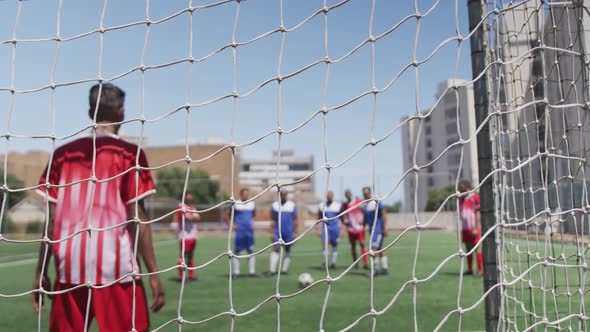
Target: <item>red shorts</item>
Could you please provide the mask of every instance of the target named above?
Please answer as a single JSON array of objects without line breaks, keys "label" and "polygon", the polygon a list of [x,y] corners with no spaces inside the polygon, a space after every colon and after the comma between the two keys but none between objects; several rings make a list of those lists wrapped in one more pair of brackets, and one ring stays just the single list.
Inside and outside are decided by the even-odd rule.
[{"label": "red shorts", "polygon": [[[180,247],[180,251],[184,253],[189,253],[193,251],[196,247],[197,239],[187,239],[183,240],[180,240],[179,243]],[[183,242],[185,243],[184,246],[184,252],[183,249]]]},{"label": "red shorts", "polygon": [[353,243],[356,241],[358,241],[364,243],[365,239],[365,234],[364,230],[360,230],[362,231],[352,232],[348,232],[349,240],[352,244]]},{"label": "red shorts", "polygon": [[[132,321],[133,291],[133,282],[115,284],[104,288],[93,288],[88,313],[88,325],[95,317],[100,331],[130,331],[133,327]],[[53,297],[50,318],[50,332],[85,331],[84,327],[88,301],[89,289],[85,286]],[[145,291],[142,283],[139,279],[136,283],[135,298],[135,330],[140,331],[146,331],[149,327],[149,317]],[[76,286],[55,282],[55,291],[64,290]]]},{"label": "red shorts", "polygon": [[481,230],[477,230],[476,234],[474,235],[472,230],[463,230],[462,233],[462,242],[468,244],[476,244],[480,241],[481,237]]}]

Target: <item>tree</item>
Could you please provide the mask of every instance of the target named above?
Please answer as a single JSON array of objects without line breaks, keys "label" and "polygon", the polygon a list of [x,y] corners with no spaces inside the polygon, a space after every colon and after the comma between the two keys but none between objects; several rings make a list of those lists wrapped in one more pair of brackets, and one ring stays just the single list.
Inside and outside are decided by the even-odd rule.
[{"label": "tree", "polygon": [[[193,196],[196,204],[211,204],[217,201],[220,188],[220,184],[217,180],[211,179],[208,173],[202,170],[196,169],[191,169],[188,180],[187,189]],[[157,182],[156,187],[158,196],[165,197],[172,197],[176,199],[180,198],[185,185],[186,173],[186,169],[180,168],[166,168],[157,172]]]},{"label": "tree", "polygon": [[[7,193],[7,199],[5,208],[8,209],[10,208],[22,200],[27,194],[23,191],[18,192],[11,192]],[[11,189],[19,189],[25,187],[24,182],[9,172],[7,175],[6,185]],[[0,192],[0,199],[3,201],[5,192]],[[0,168],[0,175],[3,176],[4,174],[4,170]],[[3,182],[3,177],[0,177],[0,182]]]},{"label": "tree", "polygon": [[385,210],[389,213],[398,213],[401,211],[402,203],[401,201],[396,201],[393,205],[389,205],[385,206]]},{"label": "tree", "polygon": [[[450,184],[440,189],[436,189],[432,190],[428,193],[428,199],[426,204],[425,211],[437,211],[443,203],[447,197],[455,193],[455,184]],[[447,202],[443,208],[443,211],[456,211],[456,199],[451,197]]]}]

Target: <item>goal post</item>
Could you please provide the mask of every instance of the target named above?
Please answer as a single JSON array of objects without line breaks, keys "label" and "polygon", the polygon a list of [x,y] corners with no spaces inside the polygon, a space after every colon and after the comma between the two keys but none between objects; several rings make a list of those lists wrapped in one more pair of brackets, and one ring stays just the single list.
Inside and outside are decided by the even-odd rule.
[{"label": "goal post", "polygon": [[474,93],[474,105],[476,125],[479,130],[477,137],[477,156],[479,176],[479,192],[481,199],[480,213],[481,223],[481,232],[484,236],[481,245],[484,269],[483,276],[483,291],[488,294],[485,299],[485,327],[487,332],[498,331],[501,300],[500,299],[501,291],[498,287],[498,278],[496,230],[496,202],[493,188],[495,185],[493,171],[494,154],[492,142],[492,133],[494,132],[493,121],[487,120],[490,112],[489,101],[489,86],[487,68],[489,53],[487,34],[489,30],[487,26],[485,17],[487,8],[485,0],[467,0],[468,11],[471,51],[471,56]]}]

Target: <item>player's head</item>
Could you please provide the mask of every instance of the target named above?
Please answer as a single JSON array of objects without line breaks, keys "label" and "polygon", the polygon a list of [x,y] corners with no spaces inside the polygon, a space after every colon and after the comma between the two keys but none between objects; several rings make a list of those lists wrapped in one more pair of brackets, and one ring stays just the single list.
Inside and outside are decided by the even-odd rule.
[{"label": "player's head", "polygon": [[352,201],[352,194],[350,190],[346,190],[345,192],[345,196],[348,201]]},{"label": "player's head", "polygon": [[240,199],[241,201],[245,201],[249,199],[249,196],[250,192],[248,188],[242,188],[239,193]]},{"label": "player's head", "polygon": [[288,197],[288,192],[285,190],[281,190],[280,192],[280,196],[281,202],[286,202]]},{"label": "player's head", "polygon": [[333,193],[332,191],[328,191],[326,197],[327,202],[332,202],[333,200]]},{"label": "player's head", "polygon": [[97,84],[91,87],[89,95],[89,117],[94,120],[96,116],[96,122],[111,123],[120,122],[124,120],[124,109],[125,91],[112,84],[107,83],[103,84]]},{"label": "player's head", "polygon": [[362,191],[364,199],[370,199],[371,197],[371,191],[370,187],[366,186],[368,187],[364,187]]},{"label": "player's head", "polygon": [[458,188],[459,192],[465,192],[471,190],[472,188],[470,181],[463,179],[459,181]]},{"label": "player's head", "polygon": [[185,194],[184,203],[187,204],[191,204],[193,201],[193,197],[192,193],[188,192]]}]

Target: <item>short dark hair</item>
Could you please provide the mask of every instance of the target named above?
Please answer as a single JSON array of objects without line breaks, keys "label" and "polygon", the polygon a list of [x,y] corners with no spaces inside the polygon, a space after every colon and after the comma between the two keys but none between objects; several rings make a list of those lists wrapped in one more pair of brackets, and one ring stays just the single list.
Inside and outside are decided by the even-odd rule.
[{"label": "short dark hair", "polygon": [[[91,119],[95,120],[95,111],[96,113],[96,121],[101,122],[105,121],[110,122],[117,122],[121,121],[119,110],[124,105],[125,93],[121,88],[109,83],[102,84],[97,84],[91,87],[89,94],[89,115]],[[100,91],[100,101],[98,99]],[[97,101],[98,103],[98,109],[97,106]]]},{"label": "short dark hair", "polygon": [[371,192],[371,188],[368,186],[366,186],[362,188],[363,193],[365,190],[369,192],[370,194]]},{"label": "short dark hair", "polygon": [[239,193],[240,195],[245,192],[248,191],[250,191],[249,188],[244,188],[240,189]]}]

